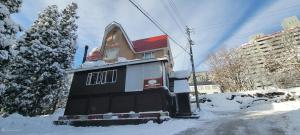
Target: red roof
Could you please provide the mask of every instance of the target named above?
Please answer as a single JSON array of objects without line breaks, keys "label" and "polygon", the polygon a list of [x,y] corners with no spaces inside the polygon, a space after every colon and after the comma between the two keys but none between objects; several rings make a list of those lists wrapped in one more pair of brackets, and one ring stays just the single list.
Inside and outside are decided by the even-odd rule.
[{"label": "red roof", "polygon": [[[152,50],[157,49],[168,47],[168,39],[167,35],[159,35],[161,36],[157,36],[143,39],[132,41],[134,51],[137,52],[141,52],[148,51]],[[100,52],[101,51],[97,49],[93,51],[88,55],[86,60],[89,61],[93,61],[98,60],[104,55]]]},{"label": "red roof", "polygon": [[168,46],[168,44],[167,39],[168,39],[167,35],[159,35],[161,36],[157,36],[143,39],[132,41],[134,50],[137,52],[140,52],[147,51],[155,49],[164,48]]}]

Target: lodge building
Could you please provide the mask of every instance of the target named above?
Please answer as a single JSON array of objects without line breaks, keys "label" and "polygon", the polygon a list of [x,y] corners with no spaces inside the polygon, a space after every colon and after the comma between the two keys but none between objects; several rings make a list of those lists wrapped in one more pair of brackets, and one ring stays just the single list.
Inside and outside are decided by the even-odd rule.
[{"label": "lodge building", "polygon": [[[89,124],[103,124],[119,122],[118,124],[131,124],[142,123],[150,120],[159,121],[163,121],[167,120],[171,117],[180,116],[188,116],[192,115],[189,99],[189,89],[187,80],[190,74],[182,75],[173,71],[173,67],[174,63],[167,35],[163,35],[132,41],[128,37],[121,25],[115,22],[111,22],[105,29],[104,35],[101,47],[95,49],[86,57],[86,61],[81,68],[71,70],[73,77],[64,116],[60,117],[56,124],[65,124],[80,125],[84,122]],[[99,63],[92,66],[84,66],[90,63]]]}]

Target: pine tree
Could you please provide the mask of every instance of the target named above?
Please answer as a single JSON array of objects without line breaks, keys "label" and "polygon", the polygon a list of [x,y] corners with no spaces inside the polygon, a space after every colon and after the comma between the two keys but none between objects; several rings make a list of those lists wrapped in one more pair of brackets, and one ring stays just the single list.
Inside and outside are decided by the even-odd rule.
[{"label": "pine tree", "polygon": [[[78,27],[75,22],[78,17],[76,13],[76,11],[78,7],[76,3],[72,3],[66,7],[62,12],[62,15],[59,28],[60,28],[60,32],[61,40],[60,48],[58,48],[58,56],[59,56],[56,60],[61,66],[64,70],[71,68],[75,53],[77,48],[76,47],[76,42],[77,36],[76,32]],[[57,93],[54,99],[55,101],[52,108],[56,108],[57,106],[61,107],[64,106],[66,99],[66,94],[68,90],[68,83],[69,81],[67,77],[67,75],[64,71],[64,78],[60,81],[61,83],[60,85],[62,89],[59,94]]]},{"label": "pine tree", "polygon": [[63,10],[63,15],[58,12],[57,6],[50,6],[41,13],[39,14],[38,18],[33,25],[20,39],[15,49],[19,51],[11,65],[11,84],[3,95],[5,102],[4,110],[9,113],[17,112],[23,115],[35,116],[36,115],[53,113],[61,99],[63,94],[67,89],[67,82],[68,82],[65,69],[70,68],[73,60],[76,49],[75,45],[77,37],[76,33],[77,27],[74,21],[78,18],[76,14],[77,5],[73,3]]},{"label": "pine tree", "polygon": [[57,58],[58,54],[53,48],[57,48],[60,44],[59,35],[59,26],[58,28],[60,14],[58,11],[57,6],[50,6],[38,15],[38,19],[34,23],[32,27],[24,34],[18,43],[17,50],[19,51],[17,56],[15,57],[14,61],[11,65],[12,70],[11,75],[11,83],[9,87],[4,94],[4,110],[9,113],[18,112],[21,114],[26,115],[32,116],[41,114],[45,114],[49,112],[49,105],[52,101],[52,96],[53,90],[57,90],[59,86],[55,85],[57,82],[57,78],[62,78],[61,70],[60,65],[55,62],[55,58]]},{"label": "pine tree", "polygon": [[66,7],[62,12],[62,18],[60,22],[60,27],[61,41],[61,45],[64,50],[61,53],[60,52],[61,56],[59,61],[64,65],[62,65],[64,69],[71,68],[71,67],[74,57],[77,48],[76,47],[76,42],[77,36],[76,32],[78,27],[75,22],[78,17],[76,13],[76,11],[78,7],[76,3],[72,3]]},{"label": "pine tree", "polygon": [[20,26],[15,23],[10,17],[11,14],[16,13],[17,13],[21,5],[22,1],[23,0],[0,0],[0,112],[1,110],[2,99],[1,94],[5,91],[8,77],[7,74],[8,72],[7,67],[13,56],[13,52],[14,52],[11,48],[16,42],[16,33],[20,31]]}]

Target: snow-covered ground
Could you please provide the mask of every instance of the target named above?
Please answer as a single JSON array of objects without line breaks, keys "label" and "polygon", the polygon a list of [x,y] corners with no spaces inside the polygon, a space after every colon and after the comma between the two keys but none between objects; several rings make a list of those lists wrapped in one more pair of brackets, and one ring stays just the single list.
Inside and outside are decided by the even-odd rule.
[{"label": "snow-covered ground", "polygon": [[[17,114],[14,114],[6,118],[0,118],[0,135],[62,135],[79,135],[83,134],[96,135],[105,135],[109,134],[118,135],[148,135],[159,134],[163,135],[184,134],[236,134],[286,134],[295,135],[300,134],[300,88],[296,89],[289,89],[283,91],[294,91],[297,98],[293,101],[289,101],[281,100],[287,98],[287,92],[283,95],[273,98],[267,98],[267,100],[259,100],[267,97],[263,97],[251,96],[258,92],[263,93],[261,90],[248,92],[234,93],[228,93],[205,95],[206,102],[201,104],[200,119],[175,119],[159,124],[150,122],[145,124],[120,126],[98,127],[83,127],[61,126],[56,126],[51,123],[63,114],[63,110],[58,110],[55,114],[47,116],[31,117],[24,117]],[[235,95],[233,99],[231,95]],[[195,106],[193,103],[193,109]]]}]

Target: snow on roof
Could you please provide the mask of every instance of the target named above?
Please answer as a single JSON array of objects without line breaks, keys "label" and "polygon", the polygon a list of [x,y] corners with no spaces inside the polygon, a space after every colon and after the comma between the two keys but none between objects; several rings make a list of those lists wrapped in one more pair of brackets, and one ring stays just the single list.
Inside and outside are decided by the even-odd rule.
[{"label": "snow on roof", "polygon": [[191,71],[187,70],[180,70],[182,71],[177,71],[171,72],[170,77],[171,78],[189,78],[191,74]]},{"label": "snow on roof", "polygon": [[99,60],[102,56],[103,55],[100,50],[100,48],[94,48],[88,55],[86,58],[87,61],[95,61]]},{"label": "snow on roof", "polygon": [[174,83],[174,92],[177,93],[189,93],[190,92],[189,85],[187,80],[175,80]]},{"label": "snow on roof", "polygon": [[99,60],[95,61],[88,61],[84,62],[81,66],[83,68],[93,67],[98,66],[106,65],[105,61]]},{"label": "snow on roof", "polygon": [[74,72],[83,71],[99,69],[114,67],[127,65],[140,64],[153,62],[164,61],[168,61],[168,59],[166,58],[149,59],[145,59],[139,60],[141,59],[127,60],[125,61],[124,59],[120,58],[117,63],[104,63],[104,62],[100,60],[96,61],[87,61],[83,64],[82,64],[81,68],[68,70],[67,72],[71,73]]}]

